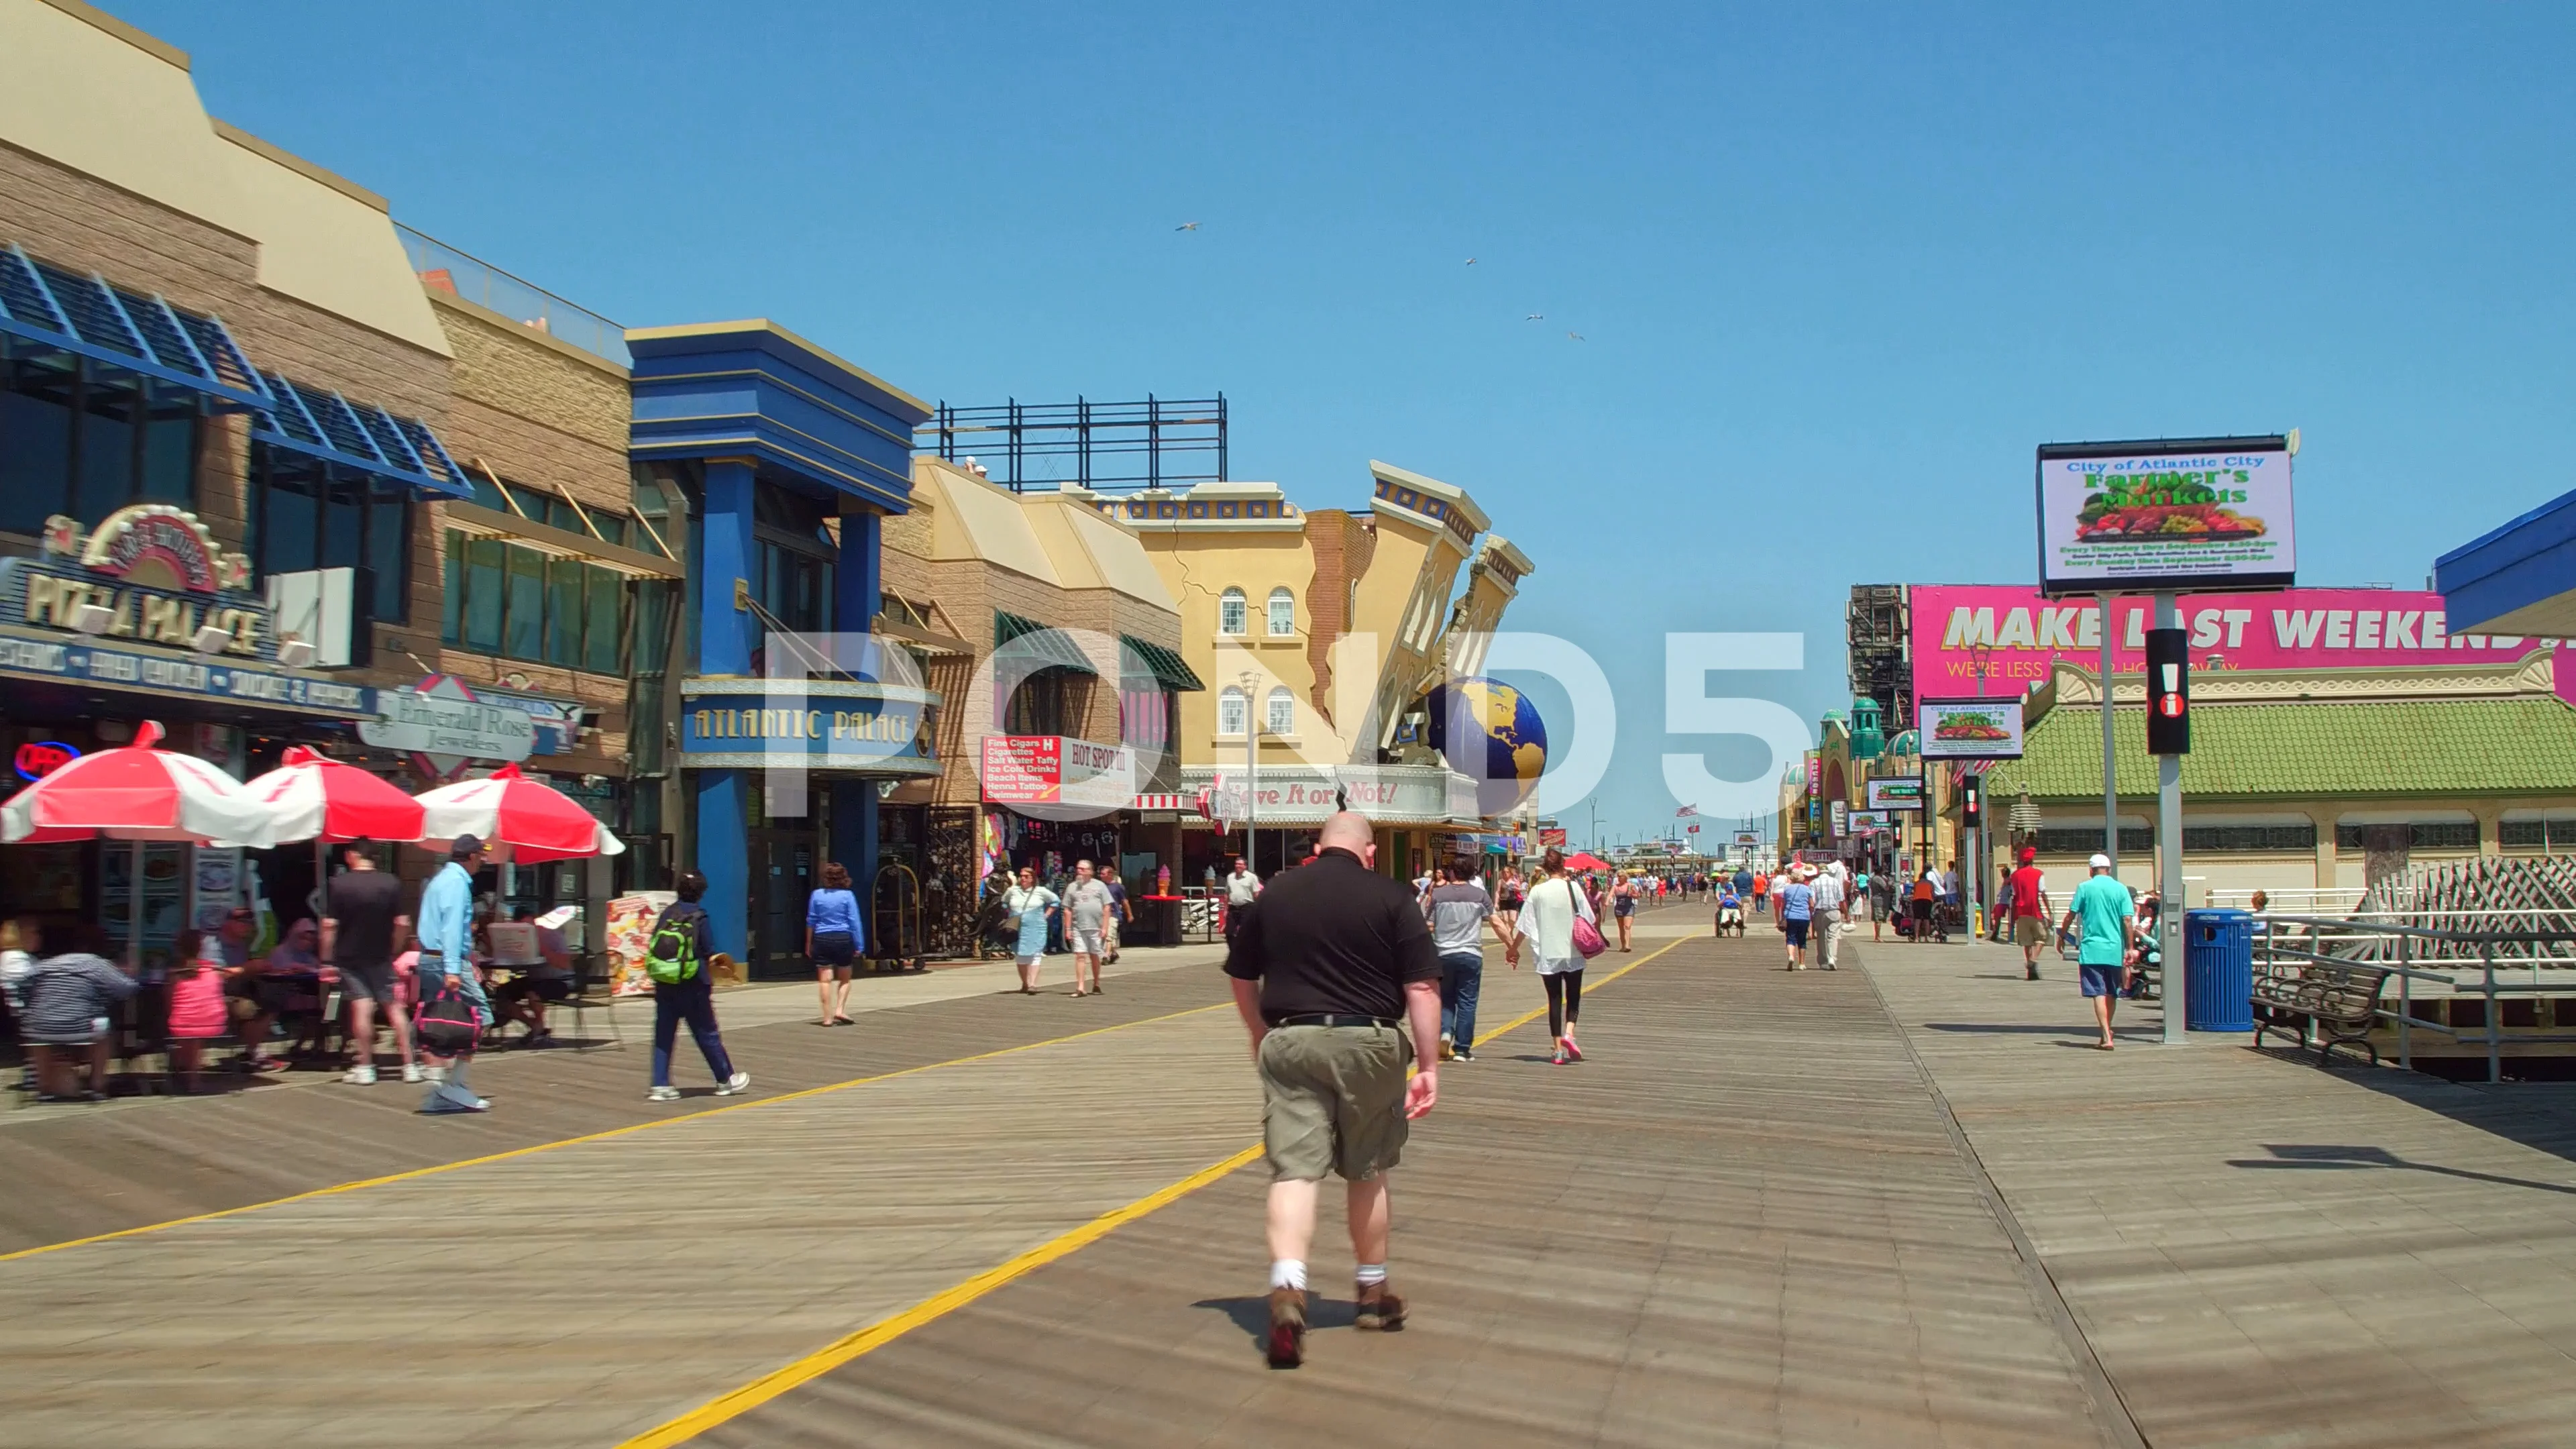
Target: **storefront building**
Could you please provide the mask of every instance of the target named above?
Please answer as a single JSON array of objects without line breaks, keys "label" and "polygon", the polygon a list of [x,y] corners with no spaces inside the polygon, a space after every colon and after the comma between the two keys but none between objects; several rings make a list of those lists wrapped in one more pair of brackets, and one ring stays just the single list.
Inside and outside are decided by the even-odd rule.
[{"label": "storefront building", "polygon": [[971,952],[978,879],[1027,864],[1052,880],[1083,859],[1117,868],[1140,896],[1180,863],[1180,772],[1174,729],[1182,698],[1204,687],[1181,660],[1180,609],[1130,527],[1089,507],[1078,492],[1011,492],[957,463],[927,456],[915,459],[909,511],[885,521],[880,632],[903,641],[919,657],[926,677],[953,706],[941,714],[938,775],[898,784],[880,808],[880,912],[918,933],[923,954]]},{"label": "storefront building", "polygon": [[[290,742],[356,750],[356,724],[377,717],[376,693],[419,678],[407,655],[439,608],[436,553],[421,522],[437,499],[466,494],[464,475],[443,443],[452,357],[377,195],[205,115],[183,53],[85,6],[4,0],[0,57],[0,556],[10,556],[0,613],[0,748],[24,780],[77,751],[128,742],[145,718],[167,725],[169,743],[243,775],[269,767]],[[279,851],[259,878],[217,856],[202,874],[174,847],[147,861],[146,952],[160,952],[192,913],[246,891],[298,910],[311,868]],[[124,899],[91,846],[17,852],[0,879],[0,908],[101,919]]]},{"label": "storefront building", "polygon": [[840,861],[857,881],[875,881],[881,793],[937,772],[939,699],[908,652],[871,652],[859,643],[880,611],[880,521],[909,507],[912,428],[931,413],[926,404],[775,324],[760,320],[627,330],[633,403],[629,448],[641,494],[663,498],[686,583],[668,723],[682,780],[678,859],[705,874],[716,946],[765,976],[801,969],[803,908],[825,861]]},{"label": "storefront building", "polygon": [[[1303,859],[1312,828],[1340,797],[1378,820],[1380,870],[1408,876],[1485,827],[1471,784],[1461,797],[1427,740],[1422,697],[1447,678],[1481,670],[1483,637],[1495,629],[1533,563],[1507,540],[1489,532],[1489,518],[1465,489],[1384,463],[1372,463],[1366,510],[1301,509],[1275,483],[1227,481],[1093,498],[1094,506],[1131,526],[1182,607],[1180,655],[1208,692],[1183,696],[1177,719],[1182,793],[1193,801],[1236,799],[1257,773],[1259,800],[1237,805],[1222,838],[1205,812],[1191,815],[1182,873],[1195,885],[1242,848],[1240,812],[1255,810],[1256,868],[1266,875]],[[1321,780],[1346,778],[1353,789],[1315,791]]]}]

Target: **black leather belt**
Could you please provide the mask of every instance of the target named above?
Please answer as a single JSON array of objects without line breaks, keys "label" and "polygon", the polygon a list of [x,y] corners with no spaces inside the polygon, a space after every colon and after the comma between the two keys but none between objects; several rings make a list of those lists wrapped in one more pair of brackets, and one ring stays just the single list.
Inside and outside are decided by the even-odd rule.
[{"label": "black leather belt", "polygon": [[1346,1028],[1378,1028],[1395,1029],[1401,1024],[1393,1019],[1365,1015],[1324,1013],[1284,1016],[1271,1024],[1275,1027],[1311,1026]]}]

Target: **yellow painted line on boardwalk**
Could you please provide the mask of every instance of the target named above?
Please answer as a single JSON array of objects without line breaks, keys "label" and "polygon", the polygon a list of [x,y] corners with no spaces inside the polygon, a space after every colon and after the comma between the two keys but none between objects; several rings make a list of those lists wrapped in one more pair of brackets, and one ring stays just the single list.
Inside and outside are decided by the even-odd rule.
[{"label": "yellow painted line on boardwalk", "polygon": [[853,1333],[820,1350],[627,1441],[619,1449],[665,1449],[713,1429],[800,1386],[1086,1246],[1127,1223],[1140,1219],[1260,1158],[1264,1149],[1257,1144],[1034,1248],[896,1314]]},{"label": "yellow painted line on boardwalk", "polygon": [[[849,1363],[1094,1242],[1122,1226],[1145,1217],[1261,1158],[1264,1148],[1259,1143],[1099,1217],[893,1315],[862,1328],[809,1355],[624,1442],[618,1449],[667,1449],[712,1430],[796,1388]],[[1603,986],[1696,937],[1682,937],[1601,978]],[[1478,1037],[1480,1046],[1545,1014],[1542,1007]]]},{"label": "yellow painted line on boardwalk", "polygon": [[989,1060],[1219,1010],[1233,1010],[1231,1002],[1210,1005],[922,1065],[651,1120],[602,1131],[315,1189],[254,1203],[0,1254],[0,1263],[232,1217],[276,1207],[410,1181],[464,1169],[495,1164],[568,1147],[599,1142],[728,1113],[768,1107],[947,1068]]}]

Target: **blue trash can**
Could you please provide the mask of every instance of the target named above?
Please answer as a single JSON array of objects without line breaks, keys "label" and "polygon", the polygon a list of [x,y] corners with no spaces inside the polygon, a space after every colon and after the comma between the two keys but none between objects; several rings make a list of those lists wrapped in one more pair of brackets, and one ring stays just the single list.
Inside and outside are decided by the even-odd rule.
[{"label": "blue trash can", "polygon": [[2253,915],[2247,911],[2230,909],[2186,910],[2184,920],[2187,996],[2184,1025],[2191,1031],[2252,1031],[2251,1001]]}]

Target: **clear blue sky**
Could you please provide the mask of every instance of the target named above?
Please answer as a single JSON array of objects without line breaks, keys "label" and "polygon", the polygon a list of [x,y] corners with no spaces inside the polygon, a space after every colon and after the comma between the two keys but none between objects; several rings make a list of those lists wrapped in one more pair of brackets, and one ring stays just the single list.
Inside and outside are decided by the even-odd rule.
[{"label": "clear blue sky", "polygon": [[1604,659],[1621,703],[1620,755],[1602,795],[1604,835],[1660,828],[1672,812],[1660,782],[1664,629],[1803,630],[1810,669],[1741,681],[1809,716],[1845,703],[1840,608],[1852,581],[2027,581],[2032,574],[2031,447],[2048,440],[2302,429],[2303,579],[2420,585],[2435,554],[2570,486],[2570,306],[2576,9],[2556,6],[1821,6],[1129,7],[448,3],[438,7],[108,0],[115,12],[190,50],[213,112],[389,195],[398,217],[631,325],[767,314],[925,397],[955,401],[1228,394],[1236,475],[1279,480],[1310,507],[1359,505],[1371,456],[1467,486],[1539,564],[1509,622],[1569,636]]}]

